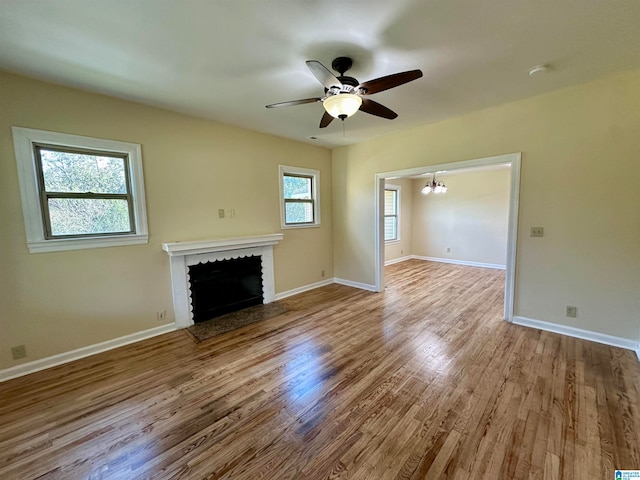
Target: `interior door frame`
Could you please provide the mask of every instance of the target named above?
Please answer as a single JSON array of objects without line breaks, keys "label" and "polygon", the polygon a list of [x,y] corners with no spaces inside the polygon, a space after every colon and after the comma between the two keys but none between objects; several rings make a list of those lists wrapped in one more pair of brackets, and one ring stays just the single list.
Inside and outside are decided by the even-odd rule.
[{"label": "interior door frame", "polygon": [[375,290],[381,293],[384,289],[384,192],[385,180],[394,177],[402,177],[446,171],[503,164],[509,164],[511,168],[506,263],[506,269],[504,303],[504,319],[513,322],[514,311],[515,279],[520,186],[521,152],[513,153],[444,164],[433,165],[401,170],[379,173],[375,173]]}]

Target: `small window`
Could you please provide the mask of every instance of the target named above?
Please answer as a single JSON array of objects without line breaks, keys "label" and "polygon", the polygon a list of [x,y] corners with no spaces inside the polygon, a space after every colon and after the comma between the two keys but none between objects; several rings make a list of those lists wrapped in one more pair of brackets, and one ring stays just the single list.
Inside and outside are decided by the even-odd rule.
[{"label": "small window", "polygon": [[31,252],[41,252],[144,243],[148,240],[144,199],[140,145],[14,127],[14,138],[27,236],[28,246]]},{"label": "small window", "polygon": [[282,228],[288,228],[317,226],[320,224],[318,191],[319,173],[317,170],[313,170],[294,167],[280,166],[280,181]]},{"label": "small window", "polygon": [[399,193],[400,187],[396,186],[386,185],[384,193],[384,230],[385,242],[399,241]]}]

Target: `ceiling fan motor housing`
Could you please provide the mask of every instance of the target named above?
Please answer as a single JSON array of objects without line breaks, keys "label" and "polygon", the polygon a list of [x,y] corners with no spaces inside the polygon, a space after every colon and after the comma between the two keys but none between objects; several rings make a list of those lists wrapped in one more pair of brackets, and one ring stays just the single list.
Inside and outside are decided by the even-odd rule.
[{"label": "ceiling fan motor housing", "polygon": [[333,60],[331,65],[334,70],[338,72],[342,75],[352,67],[353,63],[352,59],[349,57],[338,57]]},{"label": "ceiling fan motor housing", "polygon": [[341,74],[335,78],[340,81],[341,85],[336,85],[336,90],[331,89],[331,92],[325,89],[325,93],[333,94],[344,93],[354,93],[355,87],[359,86],[359,81],[353,77],[343,75],[353,66],[353,60],[349,57],[337,57],[332,62],[332,68]]},{"label": "ceiling fan motor housing", "polygon": [[346,93],[357,93],[353,91],[359,84],[358,80],[352,77],[346,76],[339,76],[335,77],[341,82],[341,85],[336,85],[330,89],[325,89],[325,93],[331,94]]}]

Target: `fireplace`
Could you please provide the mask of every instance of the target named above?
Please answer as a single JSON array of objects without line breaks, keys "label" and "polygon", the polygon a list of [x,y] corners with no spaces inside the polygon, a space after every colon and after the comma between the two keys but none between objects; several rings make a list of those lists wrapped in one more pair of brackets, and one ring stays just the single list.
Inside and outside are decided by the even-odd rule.
[{"label": "fireplace", "polygon": [[202,322],[238,310],[263,303],[262,270],[260,257],[255,255],[247,257],[201,263],[188,267],[192,310],[194,322]]},{"label": "fireplace", "polygon": [[[177,328],[185,328],[196,322],[207,320],[221,314],[227,307],[212,306],[211,298],[206,297],[211,294],[211,286],[217,284],[217,288],[227,293],[226,281],[245,291],[250,299],[240,300],[236,298],[229,303],[245,302],[270,303],[275,300],[273,246],[283,239],[283,234],[270,234],[266,235],[188,242],[163,243],[162,248],[169,255],[172,293],[175,322]],[[255,262],[252,267],[256,273],[248,275],[243,279],[229,280],[227,273],[204,274],[204,281],[199,279],[194,306],[191,278],[191,273],[201,274],[199,265],[209,265],[214,271],[229,260],[240,260],[239,264],[230,264],[232,269],[245,269],[245,263]],[[205,314],[200,315],[197,308],[200,304],[204,305]],[[202,297],[199,293],[201,284],[203,292],[210,292]],[[227,278],[221,284],[218,276]],[[263,292],[259,293],[258,280]],[[229,296],[232,294],[226,293],[222,296]],[[212,297],[220,296],[217,292]],[[244,304],[241,308],[250,305]]]}]

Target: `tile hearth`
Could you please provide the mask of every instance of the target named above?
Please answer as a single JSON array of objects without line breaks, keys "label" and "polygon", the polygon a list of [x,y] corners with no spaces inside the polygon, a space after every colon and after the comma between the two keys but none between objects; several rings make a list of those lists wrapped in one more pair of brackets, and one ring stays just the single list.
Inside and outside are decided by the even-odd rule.
[{"label": "tile hearth", "polygon": [[230,331],[235,330],[254,323],[276,317],[288,311],[286,307],[276,302],[272,303],[255,306],[220,316],[203,322],[198,322],[186,329],[194,338],[198,343]]}]

